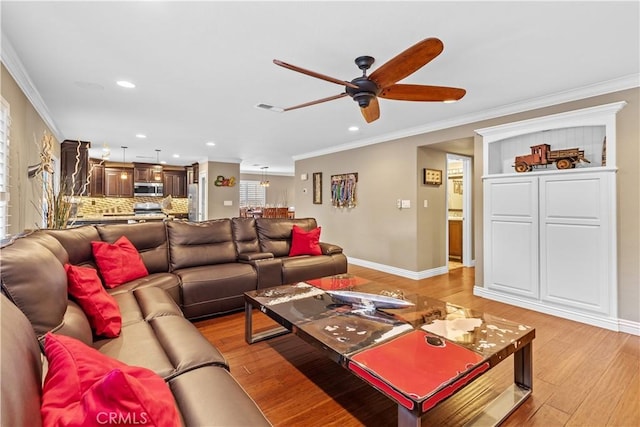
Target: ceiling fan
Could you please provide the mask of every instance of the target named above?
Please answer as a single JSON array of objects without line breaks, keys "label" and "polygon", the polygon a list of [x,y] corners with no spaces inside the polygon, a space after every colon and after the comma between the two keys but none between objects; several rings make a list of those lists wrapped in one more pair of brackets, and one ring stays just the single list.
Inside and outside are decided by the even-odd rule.
[{"label": "ceiling fan", "polygon": [[432,102],[458,101],[467,93],[465,89],[452,87],[406,84],[395,83],[412,74],[438,56],[443,50],[444,46],[442,41],[436,38],[427,38],[412,46],[385,63],[368,76],[367,71],[376,60],[370,56],[361,56],[355,59],[356,66],[363,71],[363,75],[350,81],[345,81],[302,68],[274,59],[275,64],[291,70],[340,85],[345,87],[345,92],[335,95],[283,109],[282,111],[288,111],[321,103],[348,96],[352,97],[359,105],[364,118],[369,124],[380,117],[378,97],[388,99],[409,101]]}]

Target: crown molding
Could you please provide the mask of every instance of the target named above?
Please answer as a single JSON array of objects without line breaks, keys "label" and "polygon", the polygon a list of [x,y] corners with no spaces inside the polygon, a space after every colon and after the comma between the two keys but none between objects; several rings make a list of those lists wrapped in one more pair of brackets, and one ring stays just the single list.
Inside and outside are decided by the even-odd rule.
[{"label": "crown molding", "polygon": [[44,101],[33,83],[12,45],[3,33],[1,39],[2,48],[0,54],[0,58],[10,74],[47,126],[53,135],[59,142],[65,139],[52,117]]},{"label": "crown molding", "polygon": [[441,121],[373,137],[298,155],[292,156],[294,161],[325,155],[398,139],[409,137],[481,121],[551,106],[638,87],[640,86],[640,74],[632,74],[626,76],[570,90],[559,92],[551,95],[535,98],[522,102],[505,105],[477,113],[468,114],[451,119]]}]

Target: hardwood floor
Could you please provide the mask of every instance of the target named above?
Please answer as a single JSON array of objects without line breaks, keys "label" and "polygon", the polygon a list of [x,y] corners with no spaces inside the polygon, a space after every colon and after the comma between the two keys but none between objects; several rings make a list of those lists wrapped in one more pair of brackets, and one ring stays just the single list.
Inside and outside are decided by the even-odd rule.
[{"label": "hardwood floor", "polygon": [[[473,296],[474,268],[459,268],[445,275],[416,281],[356,266],[349,266],[351,273],[411,292],[420,293],[533,326],[536,330],[533,351],[534,388],[532,396],[505,421],[504,426],[640,426],[640,337],[611,331],[535,312]],[[244,342],[244,312],[197,322],[196,326],[228,358],[232,374],[261,408],[275,427],[288,426],[394,426],[397,422],[397,407],[393,402],[329,359],[313,347],[291,334],[251,345]],[[455,426],[464,424],[477,412],[477,406],[492,400],[513,378],[511,357],[424,416],[422,426]],[[272,326],[272,321],[258,311],[254,316],[254,328]]]}]

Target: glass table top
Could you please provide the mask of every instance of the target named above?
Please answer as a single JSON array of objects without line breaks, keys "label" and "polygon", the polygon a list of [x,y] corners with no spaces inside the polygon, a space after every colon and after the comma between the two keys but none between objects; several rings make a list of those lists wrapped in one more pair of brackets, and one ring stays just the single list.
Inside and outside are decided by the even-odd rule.
[{"label": "glass table top", "polygon": [[[398,393],[394,398],[400,402],[404,398],[419,403],[454,384],[471,380],[533,340],[536,332],[532,327],[421,295],[414,294],[348,274],[343,274],[294,284],[247,292],[246,297],[260,306],[262,311],[291,324],[296,333],[336,354],[336,358],[349,369],[371,383],[380,382],[377,386],[389,394]],[[404,308],[376,308],[376,299],[394,299],[413,304]],[[340,298],[340,294],[362,297],[362,301]]]}]

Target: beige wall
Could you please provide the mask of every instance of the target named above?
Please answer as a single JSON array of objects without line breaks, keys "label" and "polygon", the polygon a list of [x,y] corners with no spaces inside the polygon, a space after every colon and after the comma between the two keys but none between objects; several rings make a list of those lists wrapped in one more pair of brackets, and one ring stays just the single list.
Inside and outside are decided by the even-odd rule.
[{"label": "beige wall", "polygon": [[[295,185],[293,176],[271,175],[266,176],[270,182],[270,186],[266,188],[266,204],[272,207],[284,207],[295,206]],[[248,180],[261,181],[262,178],[261,174],[252,174],[244,173],[240,175],[242,180]]]},{"label": "beige wall", "polygon": [[[302,173],[323,172],[324,204],[312,205],[310,181],[295,180],[297,216],[313,216],[323,228],[322,240],[341,244],[349,257],[383,265],[388,270],[398,269],[418,273],[444,265],[446,241],[444,221],[445,215],[438,212],[445,207],[445,186],[425,188],[421,183],[421,168],[428,167],[445,170],[446,158],[441,152],[424,148],[428,145],[474,137],[473,198],[474,253],[476,264],[476,284],[482,286],[483,269],[482,238],[482,138],[474,133],[475,129],[625,100],[629,104],[617,114],[618,169],[617,205],[618,231],[618,279],[619,318],[640,322],[640,159],[639,88],[628,90],[479,122],[356,149],[295,161],[296,178]],[[330,174],[359,172],[358,206],[350,210],[332,208],[328,199]],[[399,211],[394,205],[398,198],[411,199],[412,208]],[[423,199],[429,200],[429,208],[422,208]]]},{"label": "beige wall", "polygon": [[[640,322],[640,120],[640,88],[633,89],[484,121],[328,155],[296,161],[292,199],[295,203],[297,217],[315,217],[323,228],[321,240],[341,244],[348,256],[409,272],[420,272],[442,266],[445,259],[444,213],[438,217],[437,211],[444,208],[444,186],[427,188],[421,184],[421,171],[425,166],[445,170],[445,157],[438,151],[425,148],[429,145],[474,137],[473,202],[474,247],[476,266],[476,284],[482,285],[482,138],[474,134],[474,129],[624,100],[629,104],[617,114],[618,153],[617,220],[618,234],[619,318]],[[2,65],[0,91],[11,107],[10,197],[11,233],[15,234],[27,228],[33,228],[40,222],[37,211],[33,206],[38,200],[38,190],[27,176],[27,166],[37,163],[41,138],[47,126]],[[358,207],[351,209],[332,208],[330,198],[330,175],[358,171]],[[238,187],[214,187],[209,187],[209,218],[237,216],[239,199]],[[209,162],[200,166],[213,181],[217,175],[240,177],[238,164]],[[323,172],[323,205],[312,204],[312,176],[313,172]],[[410,199],[411,209],[396,209],[396,199]],[[309,180],[302,182],[299,178],[302,173],[309,174]],[[429,208],[422,208],[423,199],[429,200]],[[223,205],[223,200],[232,200],[230,208]]]},{"label": "beige wall", "polygon": [[[42,190],[40,180],[27,178],[27,166],[39,163],[39,153],[42,146],[41,142],[45,131],[51,134],[50,130],[2,63],[0,78],[0,90],[2,97],[9,103],[11,121],[9,133],[10,145],[9,211],[10,221],[9,234],[17,234],[24,230],[37,228],[42,225],[41,212],[36,206],[40,206]],[[55,155],[58,160],[60,154],[59,143],[54,144]]]},{"label": "beige wall", "polygon": [[[206,164],[207,187],[207,219],[226,218],[237,217],[239,213],[239,181],[240,173],[239,164],[235,163],[217,162],[209,162],[200,164],[200,171]],[[214,183],[219,175],[225,178],[235,177],[236,183],[233,187],[227,186],[215,186]],[[228,206],[223,205],[225,201],[230,201],[232,205]]]}]

